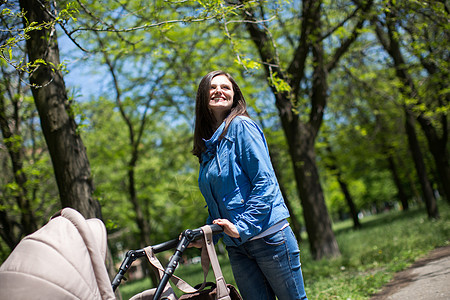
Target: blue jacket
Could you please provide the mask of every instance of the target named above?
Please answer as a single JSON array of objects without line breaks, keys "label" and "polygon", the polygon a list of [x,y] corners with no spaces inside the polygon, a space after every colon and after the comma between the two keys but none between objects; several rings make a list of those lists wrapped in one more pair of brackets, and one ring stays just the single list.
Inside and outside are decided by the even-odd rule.
[{"label": "blue jacket", "polygon": [[220,126],[209,140],[205,141],[207,150],[202,153],[199,175],[199,187],[206,201],[209,213],[209,217],[207,223],[211,224],[212,220],[219,218],[225,218],[235,224],[240,235],[239,239],[232,238],[224,234],[224,243],[229,246],[237,246],[245,242],[279,222],[290,216],[282,196],[270,159],[267,145],[263,132],[254,121],[247,117],[238,116],[231,123],[226,134],[222,140],[218,140],[224,128],[225,122]]}]

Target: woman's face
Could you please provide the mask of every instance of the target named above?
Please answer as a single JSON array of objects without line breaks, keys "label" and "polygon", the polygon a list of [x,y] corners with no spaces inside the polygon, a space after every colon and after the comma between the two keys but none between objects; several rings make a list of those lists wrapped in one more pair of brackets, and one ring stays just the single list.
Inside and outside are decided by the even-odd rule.
[{"label": "woman's face", "polygon": [[224,75],[219,75],[214,77],[211,81],[211,86],[209,94],[209,107],[216,117],[220,117],[223,120],[228,112],[230,111],[233,103],[234,93],[233,89],[232,84],[228,78]]}]

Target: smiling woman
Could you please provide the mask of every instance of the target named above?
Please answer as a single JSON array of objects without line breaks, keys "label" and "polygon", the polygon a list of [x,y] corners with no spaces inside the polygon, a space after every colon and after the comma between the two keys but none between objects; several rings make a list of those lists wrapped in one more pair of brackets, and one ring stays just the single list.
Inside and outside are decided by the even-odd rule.
[{"label": "smiling woman", "polygon": [[271,162],[266,141],[262,130],[248,115],[244,97],[238,85],[228,73],[221,71],[213,71],[204,76],[200,82],[196,97],[196,113],[193,154],[199,158],[200,165],[199,176],[199,187],[205,199],[209,215],[207,224],[213,223],[222,226],[224,230],[223,240],[226,245],[235,280],[244,299],[264,299],[273,300],[276,296],[279,300],[306,299],[301,268],[299,247],[287,220],[289,213],[281,193]]},{"label": "smiling woman", "polygon": [[216,121],[215,127],[218,128],[225,118],[231,109],[233,102],[234,94],[231,81],[224,75],[219,75],[214,77],[211,82],[209,107],[215,117]]}]

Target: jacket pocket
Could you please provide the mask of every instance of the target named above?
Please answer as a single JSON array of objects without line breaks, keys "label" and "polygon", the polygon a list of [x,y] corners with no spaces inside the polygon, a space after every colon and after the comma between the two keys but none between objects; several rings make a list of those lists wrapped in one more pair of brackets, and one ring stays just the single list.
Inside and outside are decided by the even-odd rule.
[{"label": "jacket pocket", "polygon": [[225,205],[228,210],[234,210],[243,208],[245,204],[245,202],[243,198],[239,187],[235,187],[237,188],[232,192],[224,196],[223,200]]}]

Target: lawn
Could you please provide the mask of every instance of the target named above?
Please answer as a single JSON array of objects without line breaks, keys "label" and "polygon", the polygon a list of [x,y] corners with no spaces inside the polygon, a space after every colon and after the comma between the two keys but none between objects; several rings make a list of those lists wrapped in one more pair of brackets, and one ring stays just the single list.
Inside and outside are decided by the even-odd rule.
[{"label": "lawn", "polygon": [[[334,224],[335,234],[342,254],[340,258],[317,261],[312,260],[306,236],[300,246],[302,253],[301,259],[306,291],[309,299],[368,299],[393,277],[394,273],[404,269],[436,247],[450,245],[450,206],[446,203],[440,201],[439,206],[441,218],[437,220],[429,221],[426,215],[425,208],[421,207],[412,208],[409,212],[393,211],[361,219],[362,229],[353,231],[351,220]],[[176,274],[193,285],[202,282],[203,276],[200,264],[186,266],[182,265],[176,270]],[[150,281],[147,279],[122,284],[120,289],[123,299],[128,299],[133,295],[150,287]],[[233,276],[226,255],[220,255],[221,267],[227,282],[234,284]],[[212,270],[207,278],[213,282]]]}]

